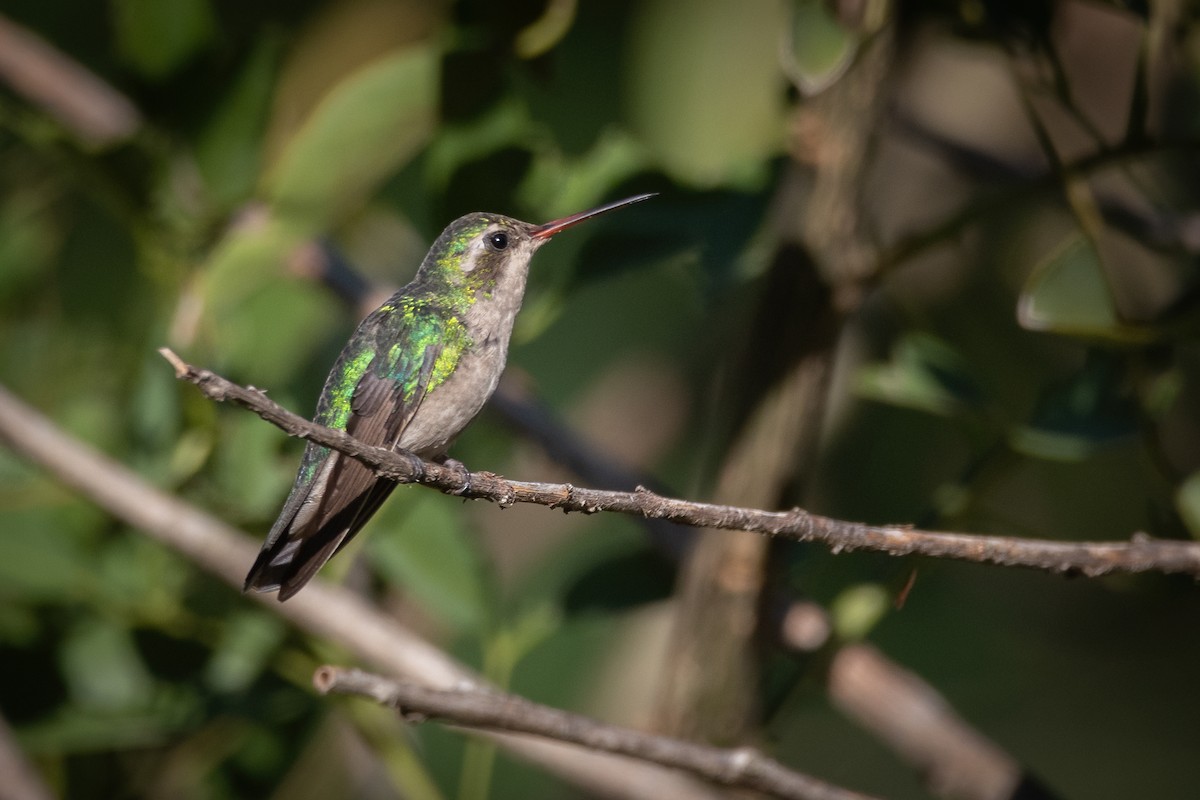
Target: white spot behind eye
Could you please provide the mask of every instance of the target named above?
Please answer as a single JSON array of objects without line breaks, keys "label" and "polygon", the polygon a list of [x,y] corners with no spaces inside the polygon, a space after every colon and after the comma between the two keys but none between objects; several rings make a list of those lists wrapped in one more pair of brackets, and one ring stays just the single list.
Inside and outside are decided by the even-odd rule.
[{"label": "white spot behind eye", "polygon": [[508,232],[502,229],[492,229],[483,234],[469,250],[460,267],[463,273],[469,273],[478,267],[481,262],[482,252],[486,250],[495,252],[507,249],[511,240]]},{"label": "white spot behind eye", "polygon": [[476,239],[464,253],[461,261],[460,268],[461,272],[468,273],[474,271],[481,261],[484,252],[487,248],[486,239],[487,233],[482,237]]}]

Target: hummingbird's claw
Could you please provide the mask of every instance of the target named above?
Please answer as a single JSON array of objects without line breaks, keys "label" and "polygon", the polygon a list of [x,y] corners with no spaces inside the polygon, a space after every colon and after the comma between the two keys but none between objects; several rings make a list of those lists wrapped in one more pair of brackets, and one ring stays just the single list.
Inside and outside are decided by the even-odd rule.
[{"label": "hummingbird's claw", "polygon": [[412,472],[411,482],[416,483],[421,482],[425,476],[425,463],[420,457],[409,451],[403,450],[396,451],[405,458],[410,465]]},{"label": "hummingbird's claw", "polygon": [[438,463],[456,472],[456,477],[461,482],[461,486],[450,493],[456,496],[463,496],[471,491],[471,474],[464,464],[456,459],[445,457]]}]

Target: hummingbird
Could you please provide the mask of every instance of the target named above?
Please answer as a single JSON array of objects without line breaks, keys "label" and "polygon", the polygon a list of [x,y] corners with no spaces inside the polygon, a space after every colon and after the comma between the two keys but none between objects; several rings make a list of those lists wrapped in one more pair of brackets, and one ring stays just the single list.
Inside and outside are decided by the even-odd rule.
[{"label": "hummingbird", "polygon": [[[498,385],[533,254],[555,235],[590,218],[649,199],[654,194],[641,194],[539,225],[492,213],[470,213],[454,221],[436,239],[413,279],[362,321],[332,367],[318,401],[314,422],[344,431],[368,445],[408,451],[421,458],[457,465],[447,454],[448,447],[480,411]],[[397,485],[342,453],[309,441],[289,495],[244,583],[244,590],[275,591],[281,602],[296,594],[368,521]]]}]

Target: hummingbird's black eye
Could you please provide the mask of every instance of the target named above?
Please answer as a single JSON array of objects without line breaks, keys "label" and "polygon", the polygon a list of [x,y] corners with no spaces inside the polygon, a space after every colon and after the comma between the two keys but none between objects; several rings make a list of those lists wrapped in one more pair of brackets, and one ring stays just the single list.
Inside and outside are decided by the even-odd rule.
[{"label": "hummingbird's black eye", "polygon": [[507,234],[501,231],[497,231],[489,234],[487,240],[490,246],[496,250],[503,250],[508,246],[509,242]]}]

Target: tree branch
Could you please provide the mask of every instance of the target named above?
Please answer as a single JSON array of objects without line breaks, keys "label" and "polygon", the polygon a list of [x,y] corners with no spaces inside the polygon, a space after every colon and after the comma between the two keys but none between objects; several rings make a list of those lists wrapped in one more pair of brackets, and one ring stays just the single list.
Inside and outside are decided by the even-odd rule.
[{"label": "tree branch", "polygon": [[[259,547],[249,535],[154,487],[127,468],[67,434],[0,386],[0,442],[44,469],[107,512],[176,551],[237,590]],[[317,579],[287,603],[277,603],[268,595],[253,593],[246,597],[295,625],[300,630],[343,647],[354,656],[396,676],[434,686],[449,687],[465,682],[480,685],[483,679],[445,653],[426,642],[350,590]],[[489,733],[503,748],[599,796],[643,800],[717,800],[719,793],[707,784],[678,772],[562,743],[505,733]]]},{"label": "tree branch", "polygon": [[290,434],[321,444],[353,457],[384,478],[403,483],[418,483],[467,498],[491,500],[504,507],[519,503],[537,504],[570,512],[615,512],[708,528],[749,531],[790,540],[823,543],[836,553],[851,550],[869,550],[896,556],[916,555],[1006,566],[1018,566],[1054,573],[1094,577],[1117,573],[1154,572],[1184,574],[1200,579],[1200,543],[1157,540],[1139,532],[1128,542],[1064,542],[959,533],[925,531],[902,525],[879,526],[838,520],[809,513],[799,508],[778,512],[682,500],[662,496],[640,487],[631,492],[588,489],[565,484],[512,481],[490,472],[473,472],[464,487],[461,472],[430,462],[419,462],[407,454],[369,446],[344,433],[306,420],[267,398],[261,390],[239,386],[212,372],[186,363],[165,347],[159,351],[174,366],[177,376],[194,384],[209,398],[245,407]]},{"label": "tree branch", "polygon": [[132,136],[142,124],[141,115],[131,101],[78,62],[65,54],[29,30],[0,15],[0,80],[40,107],[87,143],[98,146],[105,146]]},{"label": "tree branch", "polygon": [[[913,767],[933,795],[961,800],[999,800],[1020,796],[1015,793],[1024,776],[1016,760],[963,720],[942,695],[918,676],[893,662],[868,643],[856,643],[842,646],[831,658],[828,682],[829,697],[834,706],[856,721]],[[1038,796],[1048,800],[1053,796],[1046,793]]]},{"label": "tree branch", "polygon": [[3,776],[4,784],[0,789],[0,800],[52,800],[55,796],[32,765],[21,748],[5,718],[0,715],[0,776]]},{"label": "tree branch", "polygon": [[463,727],[524,733],[570,742],[596,750],[639,758],[659,765],[684,770],[723,785],[754,790],[789,800],[869,800],[866,796],[794,772],[751,748],[726,749],[693,743],[602,723],[593,719],[535,703],[518,696],[469,687],[441,690],[403,683],[358,670],[323,665],[314,673],[313,684],[320,692],[366,696],[392,708],[409,721],[436,719]]}]

